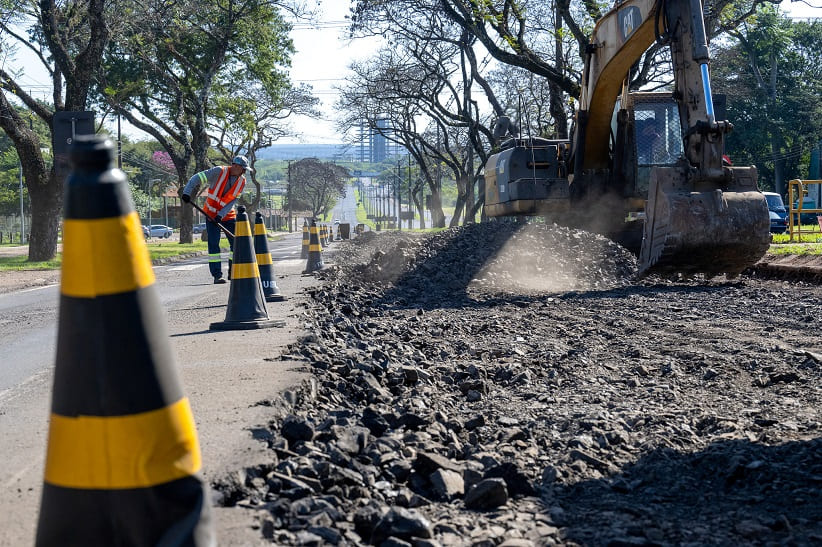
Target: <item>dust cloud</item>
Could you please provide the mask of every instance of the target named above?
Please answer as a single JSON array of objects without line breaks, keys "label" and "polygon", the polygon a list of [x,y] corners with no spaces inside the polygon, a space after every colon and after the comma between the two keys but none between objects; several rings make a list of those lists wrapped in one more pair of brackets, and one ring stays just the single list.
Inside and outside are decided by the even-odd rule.
[{"label": "dust cloud", "polygon": [[633,275],[635,263],[633,255],[606,238],[590,233],[558,226],[535,223],[521,225],[520,229],[511,236],[471,281],[472,286],[509,293],[513,292],[529,294],[602,289],[624,284]]}]

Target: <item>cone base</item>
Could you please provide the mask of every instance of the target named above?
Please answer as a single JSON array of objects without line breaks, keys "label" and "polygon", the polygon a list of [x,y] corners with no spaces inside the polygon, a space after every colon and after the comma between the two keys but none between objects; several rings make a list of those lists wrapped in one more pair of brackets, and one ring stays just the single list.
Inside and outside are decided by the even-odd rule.
[{"label": "cone base", "polygon": [[283,295],[279,294],[275,294],[273,295],[267,295],[264,299],[268,302],[280,302],[285,301],[288,299]]},{"label": "cone base", "polygon": [[208,330],[218,330],[222,331],[229,330],[250,330],[285,326],[285,320],[260,320],[256,321],[227,321],[211,323]]}]

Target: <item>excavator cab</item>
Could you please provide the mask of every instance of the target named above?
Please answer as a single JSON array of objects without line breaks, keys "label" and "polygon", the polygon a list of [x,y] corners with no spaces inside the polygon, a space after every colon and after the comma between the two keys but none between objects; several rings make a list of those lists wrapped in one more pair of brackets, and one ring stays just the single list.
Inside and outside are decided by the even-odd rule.
[{"label": "excavator cab", "polygon": [[635,137],[637,174],[636,179],[636,190],[638,194],[645,196],[649,188],[652,167],[670,166],[675,165],[683,155],[683,149],[678,108],[670,94],[646,93],[648,94],[633,94],[632,101],[633,128]]}]

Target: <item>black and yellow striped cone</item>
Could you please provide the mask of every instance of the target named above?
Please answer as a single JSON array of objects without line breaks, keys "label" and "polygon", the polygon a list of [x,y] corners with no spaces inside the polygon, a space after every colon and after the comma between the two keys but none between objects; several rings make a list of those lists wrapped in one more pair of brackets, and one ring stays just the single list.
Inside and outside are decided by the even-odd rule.
[{"label": "black and yellow striped cone", "polygon": [[325,225],[321,225],[317,228],[319,228],[319,240],[322,247],[325,248],[327,245],[327,243],[325,231]]},{"label": "black and yellow striped cone", "polygon": [[307,261],[306,268],[303,273],[310,273],[324,268],[322,256],[322,248],[319,237],[319,229],[314,221],[312,221],[309,231],[310,235],[310,240],[309,255]]},{"label": "black and yellow striped cone", "polygon": [[154,273],[124,172],[114,168],[113,143],[97,136],[78,136],[71,151],[73,170],[66,183],[64,201],[63,253],[56,361],[44,481],[36,540],[36,545],[214,545],[206,486],[200,478],[201,456],[189,400],[184,396],[166,329],[166,321],[154,282]]},{"label": "black and yellow striped cone", "polygon": [[307,259],[309,254],[310,239],[309,232],[309,227],[307,223],[304,223],[303,227],[302,240],[301,255],[301,259]]},{"label": "black and yellow striped cone", "polygon": [[225,320],[221,322],[210,323],[210,330],[248,330],[284,326],[284,320],[270,320],[267,312],[253,240],[251,228],[245,208],[240,205],[237,212],[235,228],[235,237],[232,270],[232,278]]},{"label": "black and yellow striped cone", "polygon": [[257,212],[255,216],[254,235],[254,246],[264,297],[267,302],[276,302],[286,300],[277,285],[274,272],[272,256],[269,250],[267,236],[261,212]]}]

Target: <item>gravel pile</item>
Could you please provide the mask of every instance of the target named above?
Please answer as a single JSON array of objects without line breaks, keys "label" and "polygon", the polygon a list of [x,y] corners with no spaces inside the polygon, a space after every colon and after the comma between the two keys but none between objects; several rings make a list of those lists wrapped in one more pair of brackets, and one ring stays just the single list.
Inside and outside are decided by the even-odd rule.
[{"label": "gravel pile", "polygon": [[732,283],[667,283],[656,280],[633,282],[634,257],[600,237],[550,226],[488,223],[424,236],[392,233],[366,236],[334,247],[336,268],[326,271],[306,313],[314,332],[289,350],[283,359],[303,359],[315,374],[301,389],[260,403],[271,406],[271,424],[257,436],[268,441],[271,457],[267,464],[238,471],[214,484],[223,505],[258,508],[262,535],[278,545],[336,545],[431,546],[811,544],[822,543],[822,381],[822,346],[819,342],[821,290],[817,286],[746,279]]},{"label": "gravel pile", "polygon": [[451,299],[461,296],[473,299],[483,295],[504,293],[533,294],[556,291],[603,289],[628,284],[637,270],[635,256],[609,239],[588,233],[554,225],[493,222],[454,228],[426,237],[399,232],[381,234],[367,233],[368,237],[357,239],[336,259],[351,280],[395,285],[404,300],[412,298],[419,304],[435,303],[445,295]]}]

